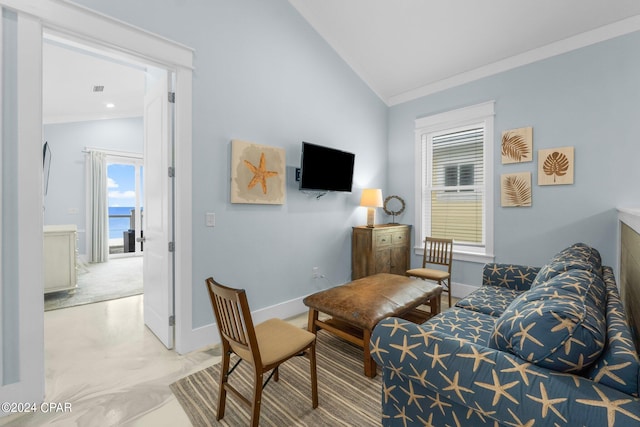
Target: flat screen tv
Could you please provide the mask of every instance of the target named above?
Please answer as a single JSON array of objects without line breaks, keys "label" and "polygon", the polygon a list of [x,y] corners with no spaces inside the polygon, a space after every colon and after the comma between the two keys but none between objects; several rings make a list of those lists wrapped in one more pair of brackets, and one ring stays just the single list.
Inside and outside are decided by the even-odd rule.
[{"label": "flat screen tv", "polygon": [[302,142],[302,146],[300,183],[299,188],[302,190],[351,192],[352,188],[355,154],[306,142]]}]

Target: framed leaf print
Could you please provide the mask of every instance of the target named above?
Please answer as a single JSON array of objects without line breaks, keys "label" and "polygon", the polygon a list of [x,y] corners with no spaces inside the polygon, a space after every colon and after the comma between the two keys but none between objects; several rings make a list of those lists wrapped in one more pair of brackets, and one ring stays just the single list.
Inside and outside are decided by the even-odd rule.
[{"label": "framed leaf print", "polygon": [[563,147],[559,148],[538,150],[538,185],[551,185],[574,184],[574,147]]},{"label": "framed leaf print", "polygon": [[523,207],[532,205],[532,195],[531,172],[523,172],[521,173],[505,174],[501,175],[501,206],[506,207]]},{"label": "framed leaf print", "polygon": [[502,164],[529,162],[533,160],[533,127],[525,127],[523,128],[515,129],[504,131],[502,134],[501,146],[502,158]]},{"label": "framed leaf print", "polygon": [[281,148],[261,145],[239,140],[232,140],[231,153],[231,203],[261,204],[284,204],[285,198],[286,171],[285,150]]}]

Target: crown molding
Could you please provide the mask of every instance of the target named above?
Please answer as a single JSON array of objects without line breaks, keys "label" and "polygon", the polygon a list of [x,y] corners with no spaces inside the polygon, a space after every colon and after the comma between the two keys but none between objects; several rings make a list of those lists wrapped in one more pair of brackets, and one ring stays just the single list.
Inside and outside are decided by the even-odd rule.
[{"label": "crown molding", "polygon": [[400,104],[487,77],[575,50],[640,30],[640,14],[626,19],[538,48],[523,53],[458,75],[429,84],[413,90],[389,97],[386,101],[387,106],[392,106]]},{"label": "crown molding", "polygon": [[139,111],[126,111],[115,114],[92,113],[72,115],[52,115],[43,117],[43,125],[70,123],[92,121],[133,118],[143,118],[143,112]]}]

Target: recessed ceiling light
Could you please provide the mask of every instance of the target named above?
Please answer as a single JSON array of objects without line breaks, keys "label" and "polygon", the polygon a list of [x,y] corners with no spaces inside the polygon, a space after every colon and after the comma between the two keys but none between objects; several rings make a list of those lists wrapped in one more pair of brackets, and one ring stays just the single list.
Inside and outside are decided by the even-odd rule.
[{"label": "recessed ceiling light", "polygon": [[106,108],[114,108],[115,106],[115,104],[111,103],[107,103],[106,106]]}]

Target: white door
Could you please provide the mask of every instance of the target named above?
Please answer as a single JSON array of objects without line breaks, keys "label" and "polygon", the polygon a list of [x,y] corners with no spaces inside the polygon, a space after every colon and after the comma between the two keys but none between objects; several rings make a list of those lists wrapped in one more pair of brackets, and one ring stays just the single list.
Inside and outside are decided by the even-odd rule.
[{"label": "white door", "polygon": [[147,326],[167,348],[174,348],[174,264],[173,253],[169,247],[173,234],[173,183],[168,169],[173,166],[172,133],[168,95],[170,85],[169,74],[166,70],[154,69],[147,72],[144,118],[144,175],[143,240],[144,321]]}]

